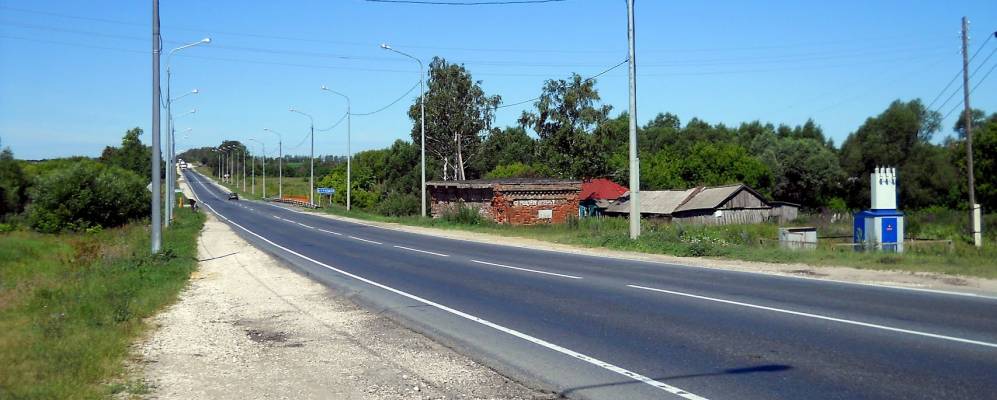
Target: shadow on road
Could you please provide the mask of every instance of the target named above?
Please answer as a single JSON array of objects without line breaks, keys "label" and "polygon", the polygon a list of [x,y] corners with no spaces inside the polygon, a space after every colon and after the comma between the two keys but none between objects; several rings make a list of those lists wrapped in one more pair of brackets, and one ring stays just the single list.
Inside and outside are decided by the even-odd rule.
[{"label": "shadow on road", "polygon": [[[680,375],[652,378],[657,381],[664,382],[683,379],[716,376],[733,375],[755,373],[765,373],[780,372],[792,369],[793,367],[787,365],[777,364],[768,364],[749,367],[726,369],[717,371],[692,374]],[[623,381],[593,385],[589,385],[572,388],[563,391],[559,394],[566,397],[574,392],[591,389],[636,384],[642,383],[634,380]]]}]

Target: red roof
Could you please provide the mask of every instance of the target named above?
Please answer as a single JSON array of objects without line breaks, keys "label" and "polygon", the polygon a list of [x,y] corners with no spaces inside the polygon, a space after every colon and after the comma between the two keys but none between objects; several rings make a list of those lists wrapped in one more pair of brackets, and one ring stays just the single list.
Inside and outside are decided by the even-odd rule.
[{"label": "red roof", "polygon": [[608,179],[603,178],[599,178],[586,181],[582,183],[581,190],[579,197],[580,200],[594,199],[613,200],[618,198],[629,191],[626,187],[620,185]]}]

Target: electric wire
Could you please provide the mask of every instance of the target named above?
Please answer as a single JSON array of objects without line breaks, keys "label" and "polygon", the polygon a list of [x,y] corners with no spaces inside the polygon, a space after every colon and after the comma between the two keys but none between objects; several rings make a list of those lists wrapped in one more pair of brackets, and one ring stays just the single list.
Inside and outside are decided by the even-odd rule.
[{"label": "electric wire", "polygon": [[456,2],[436,1],[414,0],[366,0],[367,2],[380,3],[410,4],[419,5],[435,5],[458,6],[471,6],[494,5],[512,5],[537,4],[563,2],[567,0],[510,0],[488,1],[462,1]]},{"label": "electric wire", "polygon": [[[583,84],[595,79],[615,69],[628,62],[630,58],[628,58],[613,66],[608,68],[597,74],[587,78],[582,81]],[[496,107],[496,109],[503,108],[511,107],[531,102],[537,100],[542,97],[540,96],[529,99],[509,104],[500,105]]]}]

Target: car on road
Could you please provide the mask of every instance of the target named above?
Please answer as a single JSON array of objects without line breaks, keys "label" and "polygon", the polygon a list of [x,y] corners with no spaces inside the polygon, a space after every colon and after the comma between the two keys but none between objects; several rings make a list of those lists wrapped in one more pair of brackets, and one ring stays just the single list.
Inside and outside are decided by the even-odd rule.
[{"label": "car on road", "polygon": [[230,192],[228,195],[228,200],[239,200],[239,198],[238,194],[234,192]]}]

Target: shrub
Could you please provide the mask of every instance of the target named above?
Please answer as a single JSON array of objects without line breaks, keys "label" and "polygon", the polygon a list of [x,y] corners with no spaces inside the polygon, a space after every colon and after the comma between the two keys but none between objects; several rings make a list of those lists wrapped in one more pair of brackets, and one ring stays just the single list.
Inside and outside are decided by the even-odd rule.
[{"label": "shrub", "polygon": [[31,202],[28,215],[28,223],[34,230],[50,233],[66,230],[80,231],[96,227],[110,227],[119,226],[131,220],[144,217],[149,213],[150,194],[145,185],[145,180],[133,172],[117,167],[109,167],[93,161],[82,160],[63,169],[53,170],[39,177],[30,192]]},{"label": "shrub", "polygon": [[485,222],[485,218],[480,213],[477,207],[470,206],[461,203],[455,206],[447,208],[442,214],[442,217],[445,221],[458,224],[471,225],[480,225]]},{"label": "shrub", "polygon": [[419,211],[419,197],[413,194],[408,194],[392,193],[377,205],[377,212],[383,215],[392,216],[404,216],[417,214]]}]

